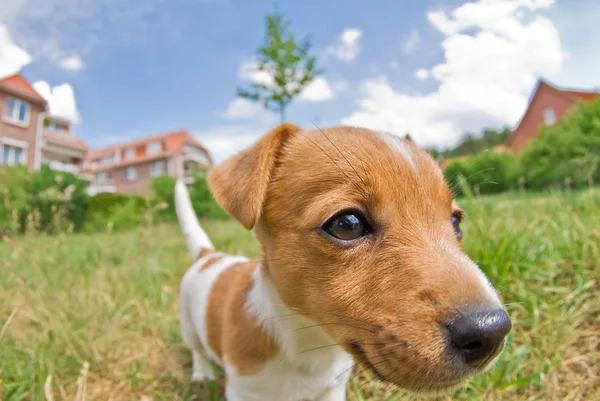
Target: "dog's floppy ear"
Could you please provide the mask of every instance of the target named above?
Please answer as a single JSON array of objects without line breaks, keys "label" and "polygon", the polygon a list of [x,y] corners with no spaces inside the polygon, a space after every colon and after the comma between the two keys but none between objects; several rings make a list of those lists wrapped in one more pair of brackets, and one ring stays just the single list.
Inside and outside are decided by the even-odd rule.
[{"label": "dog's floppy ear", "polygon": [[232,157],[221,164],[211,169],[208,175],[208,183],[215,198],[221,207],[238,220],[248,229],[252,229],[259,218],[270,179],[270,176],[280,149],[291,136],[301,130],[297,125],[284,123],[269,132],[250,148]]}]

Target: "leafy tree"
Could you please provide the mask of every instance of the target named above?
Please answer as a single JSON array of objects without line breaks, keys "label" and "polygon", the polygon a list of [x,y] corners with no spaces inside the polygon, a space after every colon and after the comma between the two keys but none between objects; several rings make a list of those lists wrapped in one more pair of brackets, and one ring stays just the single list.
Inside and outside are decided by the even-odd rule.
[{"label": "leafy tree", "polygon": [[312,45],[307,37],[299,44],[289,28],[290,23],[278,11],[266,16],[266,33],[265,42],[257,51],[257,72],[266,73],[270,82],[253,82],[248,89],[238,88],[237,93],[239,97],[262,103],[265,109],[279,113],[282,121],[286,118],[286,109],[295,97],[301,93],[303,89],[323,72],[316,68],[316,56],[309,55]]}]

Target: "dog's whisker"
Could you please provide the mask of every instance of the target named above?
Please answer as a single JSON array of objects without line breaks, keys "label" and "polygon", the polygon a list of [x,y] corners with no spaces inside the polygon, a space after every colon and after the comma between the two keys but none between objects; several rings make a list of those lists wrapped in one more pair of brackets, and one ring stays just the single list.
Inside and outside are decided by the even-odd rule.
[{"label": "dog's whisker", "polygon": [[312,328],[327,326],[333,325],[351,327],[359,330],[363,330],[372,333],[376,333],[376,331],[371,330],[353,325],[345,323],[329,322],[327,323],[326,323],[311,325],[292,330],[294,332]]},{"label": "dog's whisker", "polygon": [[363,345],[381,345],[385,343],[365,343],[360,340],[352,340],[354,341],[350,341],[342,343],[336,343],[319,346],[298,352],[298,354],[301,354],[321,349],[335,346],[339,346],[348,345],[351,343],[359,343]]},{"label": "dog's whisker", "polygon": [[353,180],[346,173],[329,154],[321,147],[315,142],[307,136],[303,134],[302,135],[309,141],[325,154],[330,160],[338,169],[363,195],[366,199],[368,197],[368,193],[362,188]]},{"label": "dog's whisker", "polygon": [[[362,319],[350,316],[343,314],[325,311],[306,311],[305,315],[306,314],[325,314],[339,317],[352,320],[372,326],[377,328],[381,328],[382,326]],[[290,309],[295,310],[299,312],[299,313],[303,313],[303,310],[302,310],[298,308],[292,308]]]},{"label": "dog's whisker", "polygon": [[345,160],[349,166],[355,173],[365,187],[365,192],[368,187],[368,186],[361,176],[358,172],[343,153],[340,150],[324,131],[315,124],[313,123],[315,126],[331,144]]}]

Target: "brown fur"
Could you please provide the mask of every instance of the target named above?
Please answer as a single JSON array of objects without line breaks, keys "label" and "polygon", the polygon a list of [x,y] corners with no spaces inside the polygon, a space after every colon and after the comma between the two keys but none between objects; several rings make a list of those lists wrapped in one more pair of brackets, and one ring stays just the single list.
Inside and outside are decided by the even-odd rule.
[{"label": "brown fur", "polygon": [[256,374],[261,370],[266,362],[276,356],[279,350],[274,340],[261,330],[255,318],[245,311],[247,296],[252,286],[252,273],[258,262],[237,264],[226,270],[219,276],[214,285],[210,295],[207,307],[207,333],[209,346],[221,359],[225,358],[231,364],[236,367],[238,375],[245,376]]},{"label": "brown fur", "polygon": [[[472,371],[446,352],[447,343],[442,327],[460,311],[482,306],[489,302],[489,293],[480,279],[469,269],[469,263],[454,232],[450,217],[458,208],[438,166],[428,154],[409,142],[403,142],[412,154],[412,162],[371,131],[352,127],[337,127],[325,130],[302,131],[297,127],[285,124],[270,132],[254,146],[215,168],[209,175],[209,183],[219,203],[248,228],[255,227],[266,261],[262,271],[274,284],[286,304],[322,325],[323,329],[358,360],[373,365],[387,379],[411,389],[443,387],[465,379]],[[248,333],[260,334],[252,318],[242,311],[250,279],[249,267],[241,265],[222,274],[212,292],[207,325],[213,331],[210,345],[247,372],[254,372],[277,350],[273,340],[263,335],[257,344]],[[352,246],[340,245],[323,234],[321,227],[330,217],[345,209],[361,210],[371,221],[375,232]]]},{"label": "brown fur", "polygon": [[283,124],[266,135],[255,145],[250,149],[240,153],[210,171],[208,181],[214,195],[219,204],[227,211],[236,218],[248,229],[253,228],[260,214],[263,202],[268,186],[270,173],[275,165],[278,151],[290,137],[301,129],[292,124]]},{"label": "brown fur", "polygon": [[205,263],[201,265],[198,271],[201,272],[205,271],[205,270],[214,265],[225,258],[226,256],[225,254],[219,253],[213,253],[210,257]]},{"label": "brown fur", "polygon": [[213,249],[207,248],[202,248],[199,253],[197,259],[198,260],[215,252]]}]

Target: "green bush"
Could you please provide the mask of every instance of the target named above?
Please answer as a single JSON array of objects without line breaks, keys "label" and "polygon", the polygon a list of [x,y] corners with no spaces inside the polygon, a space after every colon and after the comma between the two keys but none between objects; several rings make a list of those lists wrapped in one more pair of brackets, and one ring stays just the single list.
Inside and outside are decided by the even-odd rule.
[{"label": "green bush", "polygon": [[23,230],[23,224],[26,218],[28,210],[28,198],[31,176],[25,167],[19,166],[17,167],[3,166],[0,169],[0,239],[5,234],[17,233]]},{"label": "green bush", "polygon": [[89,201],[88,213],[86,219],[85,225],[86,231],[100,231],[109,229],[119,230],[136,227],[144,218],[150,209],[150,202],[143,197],[135,195],[128,195],[112,193],[103,193],[91,197]]},{"label": "green bush", "polygon": [[153,202],[157,205],[161,204],[166,205],[162,209],[157,211],[155,217],[159,220],[163,221],[176,220],[176,214],[174,202],[174,189],[177,181],[176,178],[169,176],[160,176],[153,179],[150,185],[150,189],[153,197]]},{"label": "green bush", "polygon": [[512,189],[516,189],[520,170],[518,162],[511,154],[505,153],[499,153],[492,151],[485,151],[471,158],[468,162],[471,175],[468,181],[473,188],[478,188],[478,192],[482,194],[488,194],[504,192]]},{"label": "green bush", "polygon": [[218,205],[211,192],[205,177],[201,176],[196,176],[194,182],[189,189],[190,193],[190,198],[195,211],[199,218],[214,219],[227,219],[231,217]]},{"label": "green bush", "polygon": [[538,137],[533,140],[523,152],[520,159],[524,169],[527,187],[532,189],[539,190],[551,187],[562,187],[579,188],[592,185],[600,179],[600,98],[593,102],[580,103],[578,107],[554,125],[544,127]]},{"label": "green bush", "polygon": [[78,232],[83,226],[87,208],[88,198],[86,191],[87,183],[72,173],[55,171],[43,164],[40,169],[31,175],[30,192],[30,207],[35,214],[39,230],[49,233],[71,228]]},{"label": "green bush", "polygon": [[[191,201],[195,211],[199,218],[212,219],[226,219],[230,217],[222,210],[213,197],[208,185],[206,179],[201,173],[194,177],[194,182],[188,186]],[[150,186],[155,207],[164,203],[165,207],[155,213],[158,220],[176,220],[176,214],[174,202],[174,189],[177,180],[174,177],[163,176],[154,178]]]},{"label": "green bush", "polygon": [[511,154],[505,153],[499,153],[492,151],[485,151],[470,158],[465,161],[456,161],[450,164],[445,168],[444,173],[446,179],[452,186],[457,196],[464,195],[462,187],[457,184],[459,177],[463,176],[471,191],[475,193],[482,194],[488,194],[504,192],[518,187],[518,179],[520,175],[520,170],[518,162]]}]

